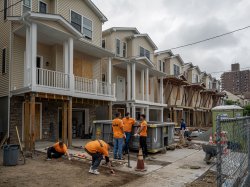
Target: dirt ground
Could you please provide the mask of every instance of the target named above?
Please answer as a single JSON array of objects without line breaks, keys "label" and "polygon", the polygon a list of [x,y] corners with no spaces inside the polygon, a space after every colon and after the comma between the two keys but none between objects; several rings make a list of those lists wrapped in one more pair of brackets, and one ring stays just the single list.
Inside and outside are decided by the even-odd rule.
[{"label": "dirt ground", "polygon": [[78,161],[69,161],[66,159],[60,159],[49,161],[45,161],[45,154],[38,154],[33,158],[27,159],[25,165],[21,165],[10,167],[6,167],[2,165],[2,153],[0,150],[0,186],[3,187],[23,187],[21,186],[30,187],[56,186],[65,187],[71,186],[76,187],[80,186],[83,187],[89,187],[93,186],[98,187],[105,187],[120,186],[134,180],[139,177],[135,175],[116,171],[116,173],[114,176],[110,175],[109,170],[105,168],[101,168],[98,170],[102,173],[98,176],[88,173],[89,168],[89,164]]},{"label": "dirt ground", "polygon": [[191,183],[186,185],[186,187],[215,187],[217,186],[216,179],[216,174],[215,172],[208,170],[210,171],[208,171],[203,175],[196,180]]}]

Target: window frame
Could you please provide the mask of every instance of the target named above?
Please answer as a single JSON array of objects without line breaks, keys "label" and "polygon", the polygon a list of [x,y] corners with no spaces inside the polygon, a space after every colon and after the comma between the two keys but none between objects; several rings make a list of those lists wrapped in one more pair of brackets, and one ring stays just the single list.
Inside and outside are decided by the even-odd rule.
[{"label": "window frame", "polygon": [[[173,64],[174,68],[174,73],[173,71],[174,75],[175,76],[179,76],[180,74],[180,66],[179,66],[175,64]],[[176,71],[177,69],[178,71],[179,72]],[[177,72],[177,73],[176,74],[176,72]]]},{"label": "window frame", "polygon": [[[116,38],[115,41],[115,53],[117,56],[121,56],[121,40],[118,38]],[[119,39],[119,45],[118,44],[117,46],[117,42]],[[118,46],[119,46],[119,50],[118,51]],[[116,52],[119,51],[119,53]]]},{"label": "window frame", "polygon": [[3,48],[1,52],[1,58],[2,62],[1,67],[2,65],[1,69],[2,67],[2,75],[6,74],[7,72],[7,67],[6,69],[7,61],[6,63],[7,59],[7,48]]},{"label": "window frame", "polygon": [[[127,56],[127,42],[122,41],[122,55],[125,59]],[[125,55],[124,52],[124,46],[125,46]],[[124,45],[124,44],[125,44],[125,45]]]},{"label": "window frame", "polygon": [[32,11],[32,0],[28,0],[30,1],[30,7],[28,7],[28,6],[24,4],[24,0],[22,2],[22,14],[27,13],[25,12],[24,11],[24,7],[31,9],[28,11]]},{"label": "window frame", "polygon": [[[39,0],[38,3],[38,9],[39,13],[47,14],[48,12],[48,4],[45,2],[41,0]],[[40,11],[40,3],[42,3],[46,5],[46,12],[45,13],[41,12]]]},{"label": "window frame", "polygon": [[[105,38],[103,39],[102,40],[102,48],[106,49],[106,38]],[[103,40],[104,42],[104,48],[103,45]]]},{"label": "window frame", "polygon": [[[74,28],[75,29],[79,32],[82,33],[82,15],[77,12],[73,10],[70,10],[70,23]],[[72,12],[79,15],[80,17],[81,15],[81,20],[80,31],[72,25]],[[79,24],[74,22],[73,22],[75,24]]]},{"label": "window frame", "polygon": [[[150,56],[151,58],[150,54],[150,50],[147,49],[141,46],[139,46],[139,55],[140,57],[144,57],[148,58],[150,61]],[[141,51],[142,53],[141,49],[143,49],[143,56],[142,56]],[[145,54],[147,54],[148,51],[149,57]]]}]

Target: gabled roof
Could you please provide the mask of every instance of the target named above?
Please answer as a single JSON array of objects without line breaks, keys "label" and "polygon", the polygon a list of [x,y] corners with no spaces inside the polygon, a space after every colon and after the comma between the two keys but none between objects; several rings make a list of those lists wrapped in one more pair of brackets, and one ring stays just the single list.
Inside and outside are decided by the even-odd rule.
[{"label": "gabled roof", "polygon": [[176,58],[181,62],[182,66],[184,65],[184,61],[183,60],[179,54],[174,55],[175,59]]},{"label": "gabled roof", "polygon": [[159,51],[154,54],[156,55],[160,55],[166,53],[167,53],[171,56],[174,56],[174,53],[170,50],[162,50],[164,51]]},{"label": "gabled roof", "polygon": [[118,31],[131,31],[135,34],[140,34],[140,32],[136,29],[138,28],[132,27],[112,27],[103,31],[103,34],[106,34]]},{"label": "gabled roof", "polygon": [[109,20],[106,18],[106,17],[97,7],[91,0],[84,0],[84,1],[89,7],[100,19],[103,23]]},{"label": "gabled roof", "polygon": [[158,49],[158,48],[154,42],[153,41],[148,34],[136,34],[134,35],[133,35],[127,38],[129,38],[130,39],[140,37],[145,37],[146,39],[155,51],[156,50]]}]

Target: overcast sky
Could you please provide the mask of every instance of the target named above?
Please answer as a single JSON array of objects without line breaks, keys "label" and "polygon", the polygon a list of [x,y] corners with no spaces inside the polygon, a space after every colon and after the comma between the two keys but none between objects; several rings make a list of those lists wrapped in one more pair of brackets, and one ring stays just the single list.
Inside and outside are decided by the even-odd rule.
[{"label": "overcast sky", "polygon": [[[136,27],[142,33],[148,33],[160,50],[164,50],[200,40],[250,25],[250,0],[92,0],[106,16],[109,20],[104,24],[103,29],[120,26],[125,27]],[[241,68],[250,67],[250,28],[243,31],[204,43],[182,49],[172,50],[176,54],[180,54],[185,62],[191,62],[195,65],[200,66],[200,69],[209,73],[230,70],[230,63],[237,62],[241,63]],[[218,76],[218,74],[211,74],[214,76]]]}]

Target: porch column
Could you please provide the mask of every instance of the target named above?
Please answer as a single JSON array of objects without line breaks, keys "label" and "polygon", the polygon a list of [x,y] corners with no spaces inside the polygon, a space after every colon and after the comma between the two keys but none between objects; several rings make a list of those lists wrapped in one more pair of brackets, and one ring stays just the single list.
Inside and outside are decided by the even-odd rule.
[{"label": "porch column", "polygon": [[30,122],[31,134],[30,139],[31,137],[30,141],[31,139],[31,146],[30,144],[31,151],[35,150],[35,112],[36,114],[35,109],[35,95],[33,92],[30,97]]},{"label": "porch column", "polygon": [[69,74],[69,48],[68,41],[65,41],[63,47],[63,54],[64,68],[64,72],[65,74]]},{"label": "porch column", "polygon": [[145,113],[146,117],[146,121],[149,121],[149,107],[147,105],[146,110],[146,115]]},{"label": "porch column", "polygon": [[24,86],[29,86],[31,83],[30,79],[31,77],[31,62],[30,64],[31,60],[31,56],[30,43],[31,45],[30,40],[31,42],[30,29],[31,31],[30,27],[27,26],[26,29],[26,47],[24,63],[24,72],[27,72],[25,73],[24,74]]},{"label": "porch column", "polygon": [[140,112],[141,114],[145,114],[145,109],[143,108],[139,109],[142,110]]},{"label": "porch column", "polygon": [[31,82],[32,86],[35,86],[36,84],[36,71],[37,73],[36,67],[37,51],[37,24],[35,23],[31,23],[30,28],[31,29],[30,33],[31,39],[30,44],[30,48],[29,48],[31,55]]},{"label": "porch column", "polygon": [[160,103],[163,104],[164,103],[163,100],[164,100],[163,97],[163,77],[161,77],[160,80]]},{"label": "porch column", "polygon": [[109,107],[108,105],[109,109],[109,120],[112,120],[112,116],[113,118],[112,113],[112,102],[109,102]]},{"label": "porch column", "polygon": [[126,105],[126,112],[129,112],[130,114],[131,117],[131,113],[130,109],[131,111],[130,104],[128,102]]},{"label": "porch column", "polygon": [[24,111],[24,136],[25,150],[27,151],[31,150],[30,147],[30,103],[29,105],[30,99],[28,94],[26,95],[25,96]]},{"label": "porch column", "polygon": [[73,66],[73,55],[74,45],[73,47],[74,43],[73,38],[69,38],[68,41],[68,49],[69,47],[68,54],[68,67],[69,81],[70,79],[69,83],[70,81],[69,87],[72,93],[74,90],[74,81]]},{"label": "porch column", "polygon": [[146,86],[146,101],[149,101],[149,69],[147,68],[145,72]]},{"label": "porch column", "polygon": [[132,100],[136,100],[136,65],[134,62],[132,65]]},{"label": "porch column", "polygon": [[160,122],[164,122],[164,108],[161,108],[160,113]]},{"label": "porch column", "polygon": [[62,113],[62,140],[66,145],[67,141],[67,102],[65,101],[63,102]]},{"label": "porch column", "polygon": [[70,97],[68,103],[68,147],[71,147],[72,145],[72,97]]},{"label": "porch column", "polygon": [[136,116],[136,108],[132,103],[132,108],[131,106],[132,110],[132,115],[131,113],[132,118],[134,118],[135,120]]},{"label": "porch column", "polygon": [[127,100],[131,100],[131,64],[128,63],[127,66]]},{"label": "porch column", "polygon": [[111,82],[112,84],[111,80],[112,81],[111,79],[112,75],[112,64],[111,57],[108,58],[107,69],[107,78],[108,86],[107,90],[108,88],[108,92],[111,96],[111,91],[112,87]]},{"label": "porch column", "polygon": [[142,100],[144,100],[145,93],[144,92],[144,87],[145,81],[144,80],[145,72],[143,69],[141,72],[141,88]]}]

